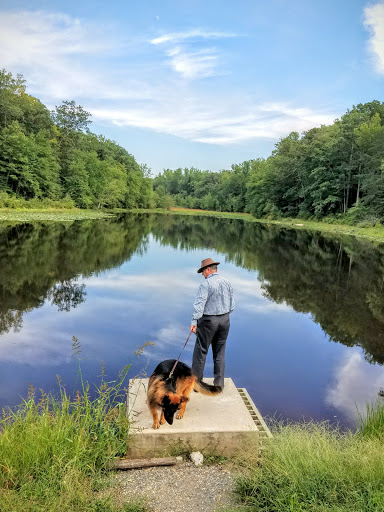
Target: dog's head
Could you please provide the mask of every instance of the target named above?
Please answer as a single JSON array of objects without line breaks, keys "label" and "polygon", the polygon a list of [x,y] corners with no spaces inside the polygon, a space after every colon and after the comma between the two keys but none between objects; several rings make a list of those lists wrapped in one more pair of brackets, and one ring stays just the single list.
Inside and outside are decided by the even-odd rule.
[{"label": "dog's head", "polygon": [[165,420],[171,425],[173,424],[174,416],[176,412],[180,407],[183,402],[188,402],[189,398],[185,396],[180,396],[174,393],[168,393],[170,394],[165,394],[162,400],[161,405],[162,409],[164,413]]}]

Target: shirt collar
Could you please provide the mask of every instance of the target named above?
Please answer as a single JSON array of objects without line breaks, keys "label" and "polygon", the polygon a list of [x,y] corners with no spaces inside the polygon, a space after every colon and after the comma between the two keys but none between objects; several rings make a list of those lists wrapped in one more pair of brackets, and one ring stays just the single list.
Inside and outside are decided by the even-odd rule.
[{"label": "shirt collar", "polygon": [[207,276],[207,279],[212,278],[210,277],[214,276],[218,275],[216,271],[215,273],[212,273]]}]

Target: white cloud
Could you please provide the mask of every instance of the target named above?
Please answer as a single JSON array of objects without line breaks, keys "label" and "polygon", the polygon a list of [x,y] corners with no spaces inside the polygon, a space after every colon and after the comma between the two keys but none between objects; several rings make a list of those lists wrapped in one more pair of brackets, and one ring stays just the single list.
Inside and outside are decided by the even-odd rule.
[{"label": "white cloud", "polygon": [[215,39],[232,37],[236,37],[236,34],[232,33],[220,32],[210,32],[197,29],[192,31],[183,32],[169,33],[150,40],[151,44],[157,45],[167,43],[176,43],[183,42],[187,40]]},{"label": "white cloud", "polygon": [[276,140],[294,130],[300,132],[322,124],[329,124],[336,118],[335,114],[328,115],[314,109],[304,109],[298,105],[285,102],[261,103],[239,91],[220,92],[218,87],[198,89],[193,86],[198,79],[223,74],[220,68],[221,50],[215,47],[203,47],[206,41],[237,36],[234,34],[197,29],[163,35],[148,42],[148,38],[134,37],[115,27],[102,26],[57,13],[48,13],[41,11],[2,11],[0,17],[0,62],[9,71],[25,74],[30,91],[51,108],[65,99],[73,99],[93,114],[93,119],[105,124],[140,128],[181,138],[190,141],[219,145],[243,144],[260,139]]},{"label": "white cloud", "polygon": [[150,40],[153,45],[165,45],[166,48],[165,53],[169,58],[166,62],[173,70],[185,79],[195,79],[215,76],[221,74],[218,70],[218,60],[219,55],[216,48],[201,48],[197,50],[192,47],[193,43],[198,43],[200,46],[202,41],[213,39],[219,39],[229,37],[235,37],[235,34],[219,32],[208,32],[198,29],[187,32],[170,33]]},{"label": "white cloud", "polygon": [[384,2],[379,2],[364,9],[364,24],[370,30],[371,35],[369,43],[370,49],[373,54],[375,61],[375,66],[378,73],[384,74]]},{"label": "white cloud", "polygon": [[298,108],[282,104],[271,105],[267,104],[250,104],[246,106],[239,104],[237,110],[230,105],[226,108],[215,104],[215,100],[205,103],[200,99],[181,98],[175,90],[175,95],[172,99],[173,106],[169,109],[169,102],[165,104],[158,103],[138,109],[134,108],[96,108],[91,110],[94,117],[104,121],[110,121],[119,126],[134,126],[172,135],[185,139],[203,143],[220,145],[244,143],[256,139],[269,139],[274,140],[287,135],[292,131],[301,132],[323,124],[331,124],[337,115],[323,113],[308,109]]},{"label": "white cloud", "polygon": [[336,370],[334,384],[328,388],[325,400],[327,404],[339,409],[352,420],[357,420],[357,408],[362,414],[365,410],[365,405],[375,399],[376,400],[379,389],[384,387],[384,368],[379,366],[373,366],[365,361],[360,351],[351,349],[346,355],[340,366]]},{"label": "white cloud", "polygon": [[26,11],[3,11],[0,20],[0,29],[1,39],[0,56],[3,62],[5,59],[8,63],[27,64],[31,62],[41,64],[38,59],[43,55],[52,65],[57,56],[70,55],[97,55],[116,49],[116,39],[103,37],[103,33],[94,25],[86,25],[78,19],[59,13],[48,13],[41,11],[30,12]]},{"label": "white cloud", "polygon": [[[145,99],[151,95],[146,85],[131,79],[122,84],[113,70],[102,70],[91,64],[95,59],[101,61],[124,50],[126,44],[114,34],[113,28],[100,27],[60,13],[49,13],[41,11],[1,11],[0,16],[0,63],[8,70],[24,74],[28,79],[28,87],[34,91],[38,91],[38,96],[47,100],[68,99],[83,97],[89,101],[93,98],[104,99]],[[125,70],[119,70],[119,79],[126,74]]]},{"label": "white cloud", "polygon": [[171,67],[177,72],[180,73],[183,77],[192,79],[212,76],[216,74],[215,70],[217,61],[216,49],[214,48],[206,49],[194,52],[187,52],[178,47],[168,50],[167,55],[171,58],[169,59]]}]

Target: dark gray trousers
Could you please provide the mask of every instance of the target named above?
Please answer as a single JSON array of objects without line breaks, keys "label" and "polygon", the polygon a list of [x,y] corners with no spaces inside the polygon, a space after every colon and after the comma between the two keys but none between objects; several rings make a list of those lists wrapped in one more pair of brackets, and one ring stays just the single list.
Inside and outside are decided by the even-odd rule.
[{"label": "dark gray trousers", "polygon": [[204,369],[206,358],[210,345],[212,345],[212,349],[214,365],[214,385],[224,387],[225,359],[226,340],[228,335],[230,324],[229,313],[222,315],[204,315],[197,321],[196,341],[194,349],[192,364],[192,371],[200,381],[203,377]]}]

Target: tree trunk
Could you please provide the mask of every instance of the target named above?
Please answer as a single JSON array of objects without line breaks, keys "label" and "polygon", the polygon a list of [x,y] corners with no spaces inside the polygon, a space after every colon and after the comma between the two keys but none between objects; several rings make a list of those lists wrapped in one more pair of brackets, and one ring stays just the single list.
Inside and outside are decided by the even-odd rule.
[{"label": "tree trunk", "polygon": [[353,154],[353,144],[352,142],[350,157],[349,166],[349,170],[347,186],[347,191],[346,198],[344,206],[344,213],[346,213],[346,211],[348,208],[349,198],[350,184],[352,171],[351,167]]},{"label": "tree trunk", "polygon": [[361,168],[361,164],[360,162],[359,169],[358,186],[356,198],[356,207],[359,203],[359,199],[360,183],[360,178]]}]

